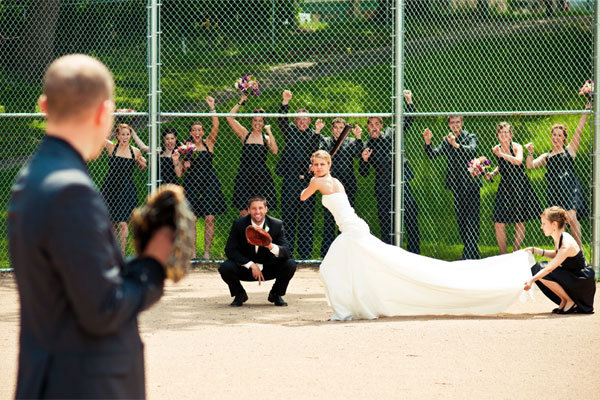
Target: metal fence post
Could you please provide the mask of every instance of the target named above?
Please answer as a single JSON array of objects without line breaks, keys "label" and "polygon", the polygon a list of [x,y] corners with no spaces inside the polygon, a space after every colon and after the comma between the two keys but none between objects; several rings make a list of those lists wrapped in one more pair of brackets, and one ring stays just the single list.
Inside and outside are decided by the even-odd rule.
[{"label": "metal fence post", "polygon": [[[594,116],[593,133],[594,137],[593,144],[593,153],[592,157],[593,163],[592,184],[592,201],[593,207],[592,220],[592,263],[597,279],[600,275],[600,157],[600,120],[598,116],[600,112],[600,103],[596,97],[593,106]],[[598,92],[597,86],[600,81],[600,69],[598,64],[600,57],[600,23],[599,18],[600,6],[600,2],[595,1],[595,23],[594,46],[594,57],[593,64],[594,68],[595,94],[599,93]]]},{"label": "metal fence post", "polygon": [[403,241],[402,231],[403,209],[404,178],[403,171],[404,154],[403,145],[403,124],[404,114],[403,101],[404,57],[404,23],[403,19],[404,1],[399,0],[395,8],[395,62],[395,83],[393,96],[394,98],[394,122],[395,126],[394,155],[394,164],[395,168],[394,175],[393,193],[394,199],[394,222],[393,226],[394,232],[394,242],[396,246],[401,246]]},{"label": "metal fence post", "polygon": [[150,0],[149,9],[149,41],[150,41],[148,58],[149,62],[148,66],[149,70],[149,114],[149,144],[150,150],[149,154],[150,168],[150,192],[154,192],[157,188],[158,170],[157,136],[158,136],[158,83],[159,79],[158,68],[158,0]]}]

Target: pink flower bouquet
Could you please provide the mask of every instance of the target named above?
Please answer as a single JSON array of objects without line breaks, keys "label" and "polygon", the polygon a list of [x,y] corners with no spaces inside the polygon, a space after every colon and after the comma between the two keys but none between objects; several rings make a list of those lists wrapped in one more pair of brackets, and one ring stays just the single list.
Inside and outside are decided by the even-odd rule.
[{"label": "pink flower bouquet", "polygon": [[594,81],[592,80],[587,80],[582,87],[578,91],[581,96],[587,96],[590,101],[593,100],[594,90]]},{"label": "pink flower bouquet", "polygon": [[256,96],[260,95],[259,89],[259,85],[256,79],[252,78],[252,75],[245,75],[235,81],[234,87],[239,90],[246,95]]},{"label": "pink flower bouquet", "polygon": [[470,174],[474,179],[478,177],[483,176],[487,173],[491,172],[491,168],[490,166],[491,162],[484,155],[469,161],[468,166],[468,170]]},{"label": "pink flower bouquet", "polygon": [[186,142],[186,143],[177,147],[177,151],[178,151],[183,160],[187,161],[191,159],[194,154],[197,150],[196,146],[192,143],[190,142]]}]

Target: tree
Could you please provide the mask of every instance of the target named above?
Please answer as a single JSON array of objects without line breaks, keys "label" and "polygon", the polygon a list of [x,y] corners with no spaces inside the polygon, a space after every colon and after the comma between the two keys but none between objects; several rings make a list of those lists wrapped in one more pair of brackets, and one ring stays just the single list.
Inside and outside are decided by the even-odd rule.
[{"label": "tree", "polygon": [[26,4],[24,12],[25,16],[23,25],[16,41],[12,59],[14,60],[12,64],[14,71],[22,78],[33,83],[39,83],[47,66],[53,57],[55,32],[60,10],[60,6],[61,0],[29,0]]}]

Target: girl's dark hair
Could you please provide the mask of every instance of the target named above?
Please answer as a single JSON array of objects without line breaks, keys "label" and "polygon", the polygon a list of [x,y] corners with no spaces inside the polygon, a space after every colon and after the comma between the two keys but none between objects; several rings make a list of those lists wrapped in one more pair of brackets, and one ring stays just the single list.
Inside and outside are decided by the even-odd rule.
[{"label": "girl's dark hair", "polygon": [[166,137],[168,134],[172,134],[175,136],[176,140],[175,147],[178,147],[180,144],[175,128],[171,127],[166,127],[162,130],[161,135],[162,142],[164,145],[164,141]]},{"label": "girl's dark hair", "polygon": [[189,129],[190,134],[187,140],[191,142],[193,142],[194,141],[192,136],[191,134],[191,130],[193,126],[198,125],[202,126],[203,130],[204,128],[204,126],[202,122],[198,121],[195,121],[191,123]]}]

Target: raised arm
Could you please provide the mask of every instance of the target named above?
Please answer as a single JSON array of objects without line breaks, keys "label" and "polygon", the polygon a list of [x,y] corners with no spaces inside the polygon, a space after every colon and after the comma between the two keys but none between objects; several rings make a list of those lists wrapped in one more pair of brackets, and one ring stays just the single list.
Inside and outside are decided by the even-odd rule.
[{"label": "raised arm", "polygon": [[[215,144],[219,128],[219,122],[218,117],[214,116],[210,119],[212,119],[212,124],[211,131],[209,135],[206,140],[207,145],[208,149],[212,152],[214,151],[214,144]],[[214,98],[207,96],[206,101],[209,106],[210,113],[216,113],[215,102]]]},{"label": "raised arm", "polygon": [[[566,148],[572,156],[575,156],[579,146],[582,132],[586,124],[588,115],[586,112],[580,118],[578,125],[572,139]],[[585,108],[587,110],[591,109],[591,104],[587,101]]]},{"label": "raised arm", "polygon": [[444,138],[439,146],[435,148],[431,146],[431,142],[433,134],[427,127],[423,132],[424,141],[425,145],[425,152],[428,158],[433,159],[445,154],[448,143]]},{"label": "raised arm", "polygon": [[109,139],[105,139],[104,146],[109,155],[110,156],[114,150],[115,144],[111,141]]},{"label": "raised arm", "polygon": [[276,155],[278,152],[278,147],[275,139],[273,135],[272,136],[271,126],[269,125],[265,125],[264,128],[268,135],[267,146],[269,150],[271,153]]},{"label": "raised arm", "polygon": [[541,155],[536,159],[534,161],[533,157],[534,151],[534,146],[532,142],[525,144],[525,148],[529,151],[526,157],[526,167],[529,169],[533,169],[537,168],[541,166],[545,166],[548,153],[545,153]]},{"label": "raised arm", "polygon": [[134,141],[139,147],[143,152],[148,153],[150,150],[149,146],[146,145],[139,137],[133,128],[131,128],[131,135]]},{"label": "raised arm", "polygon": [[142,153],[139,149],[132,146],[134,153],[135,160],[140,170],[144,170],[147,166],[147,160],[143,157]]},{"label": "raised arm", "polygon": [[[226,117],[227,122],[237,136],[243,141],[249,131],[244,127],[232,116]],[[237,113],[242,105],[246,102],[248,95],[242,94],[240,102],[236,103],[230,111],[230,113]]]},{"label": "raised arm", "polygon": [[181,160],[179,152],[177,149],[174,149],[171,158],[173,162],[174,166],[174,169],[177,177],[181,177],[183,175],[184,169],[184,164]]},{"label": "raised arm", "polygon": [[[405,99],[406,105],[406,111],[409,112],[415,112],[415,107],[412,100],[412,94],[410,90],[404,90],[403,93]],[[403,133],[407,133],[414,121],[414,117],[412,116],[408,116],[404,118],[404,122]]]},{"label": "raised arm", "polygon": [[[292,97],[291,91],[285,90],[282,95],[282,102],[278,113],[284,114],[288,114],[289,102]],[[278,125],[287,142],[287,138],[289,131],[289,122],[288,118],[284,116],[280,116],[278,119]]]},{"label": "raised arm", "polygon": [[362,132],[362,128],[357,124],[356,124],[353,129],[352,131],[355,136],[354,147],[354,157],[360,159],[362,155],[362,153],[364,149],[364,145],[361,138]]},{"label": "raised arm", "polygon": [[492,150],[495,155],[500,158],[503,158],[510,163],[514,165],[521,165],[523,160],[523,151],[522,146],[516,143],[513,143],[513,147],[515,155],[514,156],[509,153],[504,153],[499,145],[495,146]]},{"label": "raised arm", "polygon": [[317,178],[313,177],[310,182],[308,187],[303,190],[300,195],[300,201],[304,201],[313,195],[319,188],[319,186]]},{"label": "raised arm", "polygon": [[359,162],[359,174],[362,176],[368,176],[370,171],[370,157],[372,153],[372,149],[365,147],[362,152],[361,155]]}]

